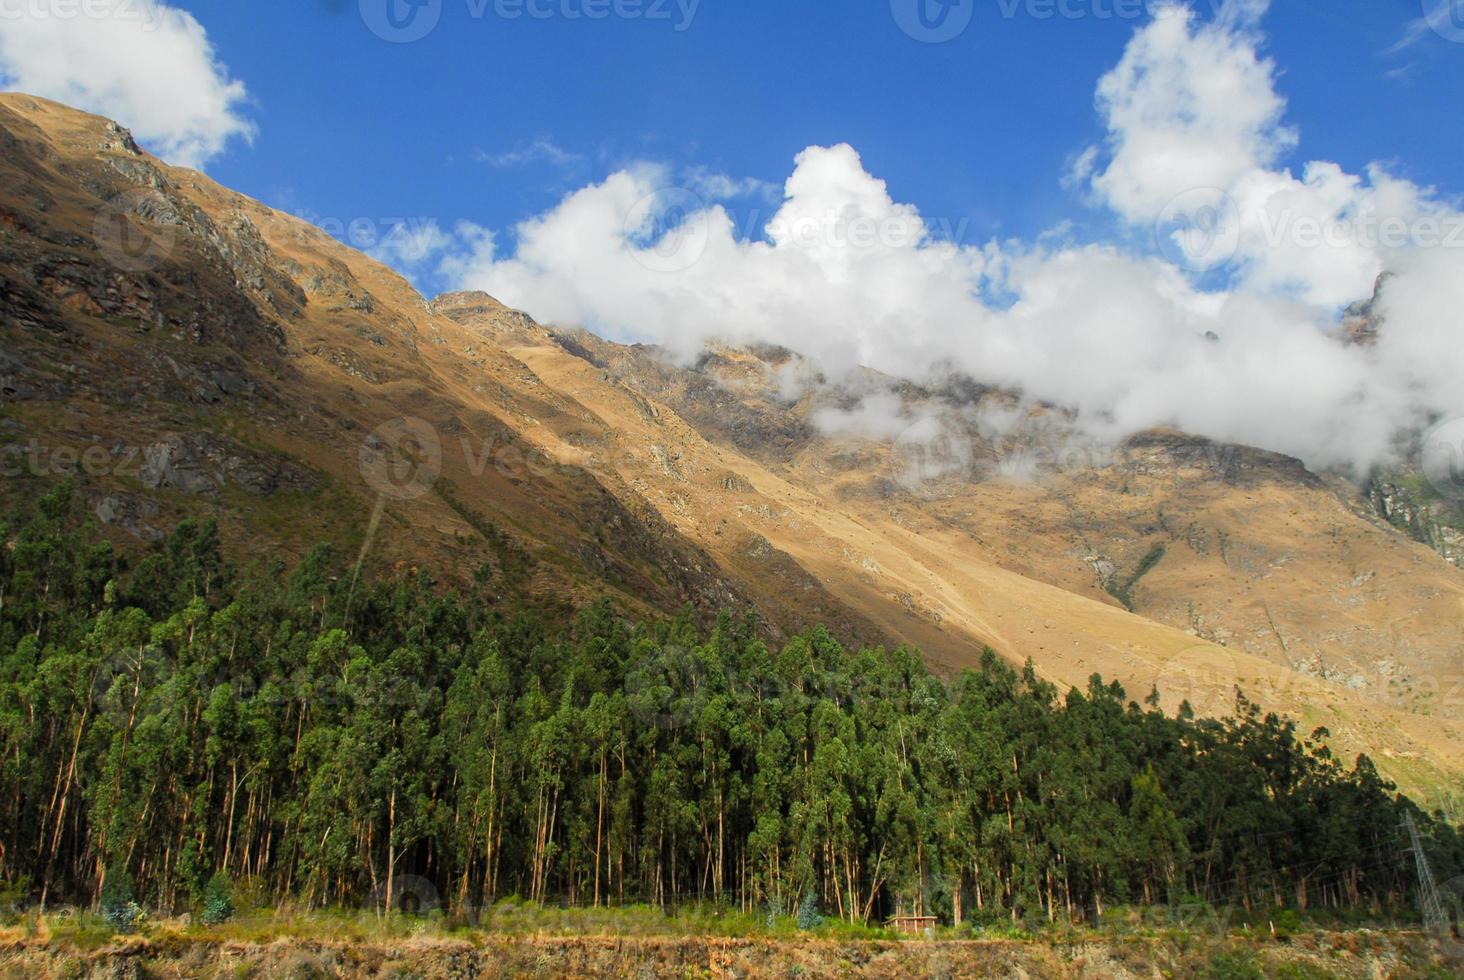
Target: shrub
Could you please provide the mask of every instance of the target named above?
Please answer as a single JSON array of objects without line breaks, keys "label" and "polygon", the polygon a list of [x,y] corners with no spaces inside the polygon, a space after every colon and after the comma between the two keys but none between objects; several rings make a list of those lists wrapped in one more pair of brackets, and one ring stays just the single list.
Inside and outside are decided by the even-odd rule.
[{"label": "shrub", "polygon": [[228,921],[235,912],[232,896],[233,892],[232,881],[226,872],[221,871],[212,875],[203,891],[200,918],[204,925],[217,925]]},{"label": "shrub", "polygon": [[25,906],[29,891],[29,879],[23,876],[14,880],[0,880],[0,917],[9,918],[19,914]]},{"label": "shrub", "polygon": [[142,910],[135,900],[132,879],[124,867],[111,867],[106,873],[99,898],[101,914],[111,927],[118,933],[130,933],[139,925],[144,916]]},{"label": "shrub", "polygon": [[798,910],[796,923],[799,930],[806,931],[816,929],[823,925],[824,919],[819,910],[815,896],[810,893],[803,900]]},{"label": "shrub", "polygon": [[1301,930],[1301,920],[1295,911],[1291,909],[1281,909],[1271,920],[1271,924],[1274,935],[1277,940],[1283,942],[1289,942],[1296,933]]},{"label": "shrub", "polygon": [[1264,980],[1264,976],[1254,952],[1247,950],[1225,950],[1213,955],[1202,975],[1210,980]]}]

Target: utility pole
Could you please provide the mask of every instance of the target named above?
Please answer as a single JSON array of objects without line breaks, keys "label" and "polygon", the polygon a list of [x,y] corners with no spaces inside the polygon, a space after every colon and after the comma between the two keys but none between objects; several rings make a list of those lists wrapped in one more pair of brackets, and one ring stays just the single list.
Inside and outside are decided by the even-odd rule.
[{"label": "utility pole", "polygon": [[1411,851],[1414,855],[1419,887],[1419,903],[1425,927],[1439,936],[1449,934],[1449,918],[1443,906],[1412,815],[1408,814],[1405,818],[1403,826],[1409,834],[1411,845],[1405,852]]}]

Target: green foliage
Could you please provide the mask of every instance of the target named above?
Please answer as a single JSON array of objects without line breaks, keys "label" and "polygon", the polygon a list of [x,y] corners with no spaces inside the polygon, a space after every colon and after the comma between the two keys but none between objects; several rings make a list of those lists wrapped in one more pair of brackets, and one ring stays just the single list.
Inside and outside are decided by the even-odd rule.
[{"label": "green foliage", "polygon": [[143,918],[142,910],[135,900],[132,878],[124,867],[116,866],[108,870],[100,892],[99,903],[101,914],[114,931],[121,933],[130,933],[138,926]]},{"label": "green foliage", "polygon": [[1301,962],[1286,962],[1276,965],[1273,974],[1275,980],[1334,980],[1339,974],[1330,971],[1316,964]]},{"label": "green foliage", "polygon": [[1288,908],[1279,910],[1271,916],[1270,923],[1274,935],[1277,940],[1285,942],[1290,941],[1301,928],[1301,919],[1294,910]]},{"label": "green foliage", "polygon": [[1407,907],[1415,884],[1396,855],[1398,823],[1413,814],[1438,878],[1464,871],[1464,849],[1453,827],[1401,798],[1364,756],[1348,769],[1325,748],[1322,732],[1300,739],[1293,724],[1238,698],[1235,717],[1220,721],[1168,716],[1099,678],[1066,694],[986,650],[978,666],[946,685],[910,649],[846,649],[820,627],[770,648],[756,618],[627,620],[604,602],[560,618],[438,589],[426,575],[360,583],[330,548],[313,548],[297,565],[229,566],[212,525],[189,523],[133,563],[98,538],[80,499],[61,486],[0,526],[0,831],[7,874],[54,901],[90,901],[99,859],[127,857],[107,876],[99,904],[116,929],[136,928],[141,905],[175,912],[201,900],[201,919],[240,929],[226,911],[281,903],[342,909],[440,909],[450,922],[540,923],[546,906],[593,907],[609,921],[642,922],[638,907],[694,918],[704,929],[807,928],[860,936],[899,907],[1017,935],[1070,921],[1107,922],[1115,908],[1177,909],[1178,923],[1143,916],[1134,930],[1186,929],[1185,909],[1242,908],[1259,919],[1279,901],[1329,913]]},{"label": "green foliage", "polygon": [[22,877],[16,880],[6,880],[0,879],[0,917],[8,918],[20,912],[30,888],[30,883],[27,877]]},{"label": "green foliage", "polygon": [[816,896],[811,893],[805,896],[799,907],[796,919],[797,928],[802,931],[816,930],[824,924],[824,916],[820,913]]},{"label": "green foliage", "polygon": [[1201,976],[1209,980],[1265,980],[1265,974],[1261,967],[1257,954],[1250,950],[1227,949],[1214,953]]},{"label": "green foliage", "polygon": [[233,883],[227,872],[221,871],[214,874],[209,880],[203,892],[201,901],[200,920],[204,925],[218,925],[227,921],[234,915],[233,894]]},{"label": "green foliage", "polygon": [[1147,552],[1131,575],[1124,579],[1111,578],[1103,585],[1106,591],[1121,602],[1124,607],[1130,611],[1134,611],[1132,592],[1137,583],[1161,561],[1167,552],[1167,545],[1162,542],[1156,544]]}]

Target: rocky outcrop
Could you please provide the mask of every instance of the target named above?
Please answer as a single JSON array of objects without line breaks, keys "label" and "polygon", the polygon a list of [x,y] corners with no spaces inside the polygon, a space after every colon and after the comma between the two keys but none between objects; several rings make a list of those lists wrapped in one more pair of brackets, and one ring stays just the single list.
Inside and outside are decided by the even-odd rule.
[{"label": "rocky outcrop", "polygon": [[100,147],[103,151],[112,152],[126,152],[140,157],[143,152],[135,140],[130,130],[113,121],[108,121],[104,128],[104,138],[101,143]]},{"label": "rocky outcrop", "polygon": [[308,491],[316,485],[316,479],[304,468],[278,457],[250,450],[221,437],[202,432],[171,435],[143,450],[143,462],[138,474],[138,481],[147,488],[157,490],[176,490],[186,494],[212,496],[232,487],[256,497],[267,497],[281,490]]},{"label": "rocky outcrop", "polygon": [[1464,566],[1464,509],[1459,504],[1444,500],[1420,488],[1420,478],[1406,474],[1376,475],[1367,486],[1367,497],[1374,511],[1385,520],[1406,533],[1415,540],[1427,545],[1453,564]]},{"label": "rocky outcrop", "polygon": [[1252,447],[1216,442],[1206,438],[1167,430],[1153,430],[1130,437],[1120,448],[1120,458],[1124,466],[1149,473],[1182,470],[1201,470],[1228,483],[1239,484],[1268,480],[1311,487],[1321,486],[1321,481],[1297,458]]},{"label": "rocky outcrop", "polygon": [[18,358],[0,350],[0,404],[31,401],[55,401],[67,397],[71,390],[66,382],[30,367]]},{"label": "rocky outcrop", "polygon": [[241,211],[234,211],[223,222],[218,234],[209,240],[235,278],[236,284],[266,305],[275,315],[291,319],[300,316],[307,302],[305,291],[290,278],[252,220]]},{"label": "rocky outcrop", "polygon": [[333,262],[328,268],[313,270],[304,282],[304,293],[323,302],[325,308],[330,311],[352,311],[370,315],[376,311],[376,304],[373,298],[342,263]]},{"label": "rocky outcrop", "polygon": [[432,300],[428,306],[431,311],[462,323],[477,317],[501,314],[509,311],[507,307],[489,294],[479,291],[459,291],[441,294]]},{"label": "rocky outcrop", "polygon": [[94,513],[103,525],[118,527],[135,537],[148,542],[160,540],[166,535],[150,521],[155,522],[161,511],[158,504],[141,496],[123,493],[115,493],[103,497],[95,504]]},{"label": "rocky outcrop", "polygon": [[1377,309],[1383,289],[1387,283],[1396,274],[1384,271],[1375,281],[1373,294],[1366,300],[1356,302],[1347,307],[1342,316],[1342,337],[1345,343],[1361,346],[1372,346],[1376,344],[1382,325],[1381,319]]}]

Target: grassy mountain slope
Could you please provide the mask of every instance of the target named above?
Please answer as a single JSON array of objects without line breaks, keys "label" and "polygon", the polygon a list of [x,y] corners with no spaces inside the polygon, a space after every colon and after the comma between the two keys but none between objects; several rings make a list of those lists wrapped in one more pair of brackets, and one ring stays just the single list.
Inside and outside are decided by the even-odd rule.
[{"label": "grassy mountain slope", "polygon": [[[714,351],[688,368],[667,364],[654,351],[548,329],[478,293],[424,300],[403,278],[311,226],[146,155],[115,125],[38,98],[0,95],[0,440],[8,449],[5,493],[16,498],[40,481],[79,469],[100,519],[130,545],[148,539],[186,513],[215,515],[236,552],[295,555],[324,539],[380,570],[422,568],[491,594],[569,605],[608,592],[626,609],[759,607],[774,635],[822,621],[849,643],[915,642],[942,672],[974,662],[984,643],[1063,685],[1083,685],[1093,672],[1121,681],[1136,698],[1158,682],[1168,698],[1223,712],[1237,682],[1260,704],[1330,728],[1340,752],[1369,751],[1385,772],[1424,794],[1464,768],[1464,726],[1451,691],[1459,676],[1464,577],[1449,564],[1292,460],[1155,433],[1135,441],[1114,461],[1014,479],[997,465],[977,479],[940,482],[938,494],[900,480],[899,445],[850,435],[826,436],[813,422],[820,395],[785,395],[779,381],[788,352]],[[904,392],[910,399],[1001,400],[1007,395],[979,392]],[[981,462],[1000,461],[996,448],[976,439]]]}]

